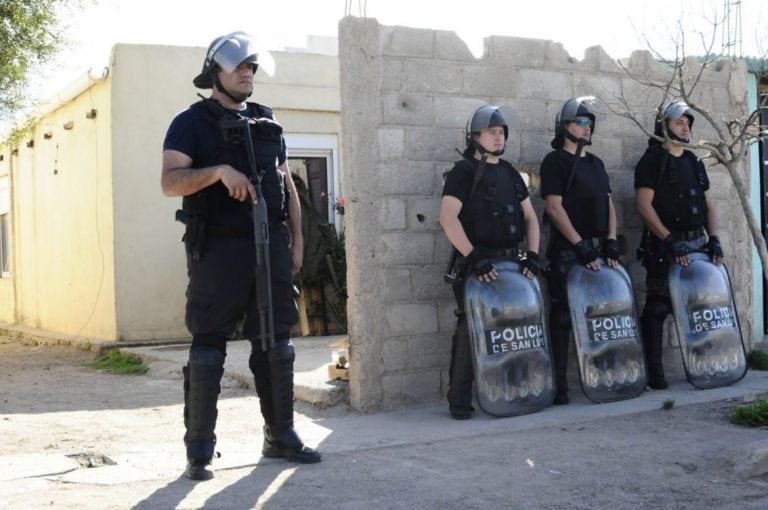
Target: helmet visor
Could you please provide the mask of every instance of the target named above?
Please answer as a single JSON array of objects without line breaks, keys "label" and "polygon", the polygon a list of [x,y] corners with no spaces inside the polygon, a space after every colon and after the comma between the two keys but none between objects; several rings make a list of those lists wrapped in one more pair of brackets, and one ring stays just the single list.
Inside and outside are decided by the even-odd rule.
[{"label": "helmet visor", "polygon": [[214,62],[226,72],[229,73],[233,71],[242,63],[247,61],[256,64],[271,76],[274,71],[274,62],[270,54],[258,45],[252,37],[242,32],[234,32],[222,38],[208,51],[207,60]]},{"label": "helmet visor", "polygon": [[500,125],[505,126],[509,129],[514,129],[518,128],[520,124],[519,117],[513,108],[506,106],[499,107],[488,105],[478,108],[473,117],[470,124],[470,132],[479,132],[490,127]]}]

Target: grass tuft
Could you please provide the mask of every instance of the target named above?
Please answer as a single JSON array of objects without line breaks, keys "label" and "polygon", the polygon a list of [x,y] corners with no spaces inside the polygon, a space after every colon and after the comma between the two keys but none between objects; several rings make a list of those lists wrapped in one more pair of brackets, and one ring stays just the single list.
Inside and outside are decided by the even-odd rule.
[{"label": "grass tuft", "polygon": [[760,399],[749,405],[736,407],[732,410],[730,419],[733,424],[745,427],[755,427],[768,426],[768,401]]},{"label": "grass tuft", "polygon": [[666,399],[662,404],[662,408],[665,410],[670,410],[674,407],[675,403],[675,400],[671,399]]},{"label": "grass tuft", "polygon": [[112,373],[137,375],[144,374],[148,371],[149,367],[145,365],[142,359],[137,355],[130,353],[124,353],[116,349],[111,349],[88,366],[101,370],[104,370]]}]

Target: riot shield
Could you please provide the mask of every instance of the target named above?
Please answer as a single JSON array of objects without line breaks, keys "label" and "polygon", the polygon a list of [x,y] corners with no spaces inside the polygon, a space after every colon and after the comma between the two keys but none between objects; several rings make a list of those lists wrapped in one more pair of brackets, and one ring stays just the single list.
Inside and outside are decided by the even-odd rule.
[{"label": "riot shield", "polygon": [[537,279],[530,280],[521,273],[521,266],[510,259],[492,259],[499,278],[486,284],[473,277],[467,277],[465,285],[465,307],[473,353],[475,385],[479,407],[487,414],[497,416],[512,416],[532,413],[551,405],[554,399],[555,391],[552,359],[541,291]]},{"label": "riot shield", "polygon": [[668,278],[675,325],[687,377],[690,383],[697,388],[706,389],[730,385],[742,379],[747,372],[746,355],[729,277],[726,267],[714,265],[707,254],[697,252],[688,255],[691,262],[687,268],[675,263],[671,265]]},{"label": "riot shield", "polygon": [[644,391],[647,383],[647,375],[638,318],[631,281],[624,267],[612,268],[600,257],[601,270],[594,271],[580,264],[574,264],[567,274],[567,290],[582,388],[588,399],[597,403],[616,401],[637,397]]}]

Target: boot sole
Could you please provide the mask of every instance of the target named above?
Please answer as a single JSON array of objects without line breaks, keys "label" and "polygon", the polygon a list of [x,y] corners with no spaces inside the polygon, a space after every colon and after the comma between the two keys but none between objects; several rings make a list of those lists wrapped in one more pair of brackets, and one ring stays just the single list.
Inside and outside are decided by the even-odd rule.
[{"label": "boot sole", "polygon": [[320,455],[310,457],[299,454],[299,455],[294,454],[278,449],[273,448],[268,450],[264,450],[261,455],[265,458],[281,458],[291,462],[303,464],[308,464],[319,463],[322,459]]}]

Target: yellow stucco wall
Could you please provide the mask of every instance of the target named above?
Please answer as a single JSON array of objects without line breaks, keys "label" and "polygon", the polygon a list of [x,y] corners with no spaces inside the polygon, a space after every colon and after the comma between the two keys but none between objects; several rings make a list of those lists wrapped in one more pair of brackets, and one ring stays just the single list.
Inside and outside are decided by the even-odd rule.
[{"label": "yellow stucco wall", "polygon": [[[109,88],[110,78],[94,84],[83,93],[43,116],[31,132],[18,146],[18,154],[11,159],[12,217],[12,277],[15,288],[15,308],[9,317],[7,307],[0,308],[0,320],[87,338],[110,339],[115,337],[112,195]],[[86,113],[96,109],[96,118],[86,119]]]},{"label": "yellow stucco wall", "polygon": [[[40,118],[32,136],[33,148],[21,143],[16,157],[5,157],[0,167],[11,173],[13,239],[12,278],[0,279],[0,321],[98,340],[125,340],[181,338],[188,335],[184,323],[186,272],[184,253],[180,240],[183,227],[172,219],[182,199],[163,197],[160,187],[162,140],[173,116],[199,98],[191,81],[201,68],[206,48],[121,44],[114,46],[108,76],[62,104],[52,106]],[[291,53],[275,53],[276,71],[274,78],[259,72],[253,100],[272,106],[288,134],[324,134],[340,139],[338,59],[332,56]],[[85,112],[97,109],[95,119],[86,119]],[[71,121],[74,129],[65,130],[62,125]],[[10,156],[10,147],[2,150]]]}]

